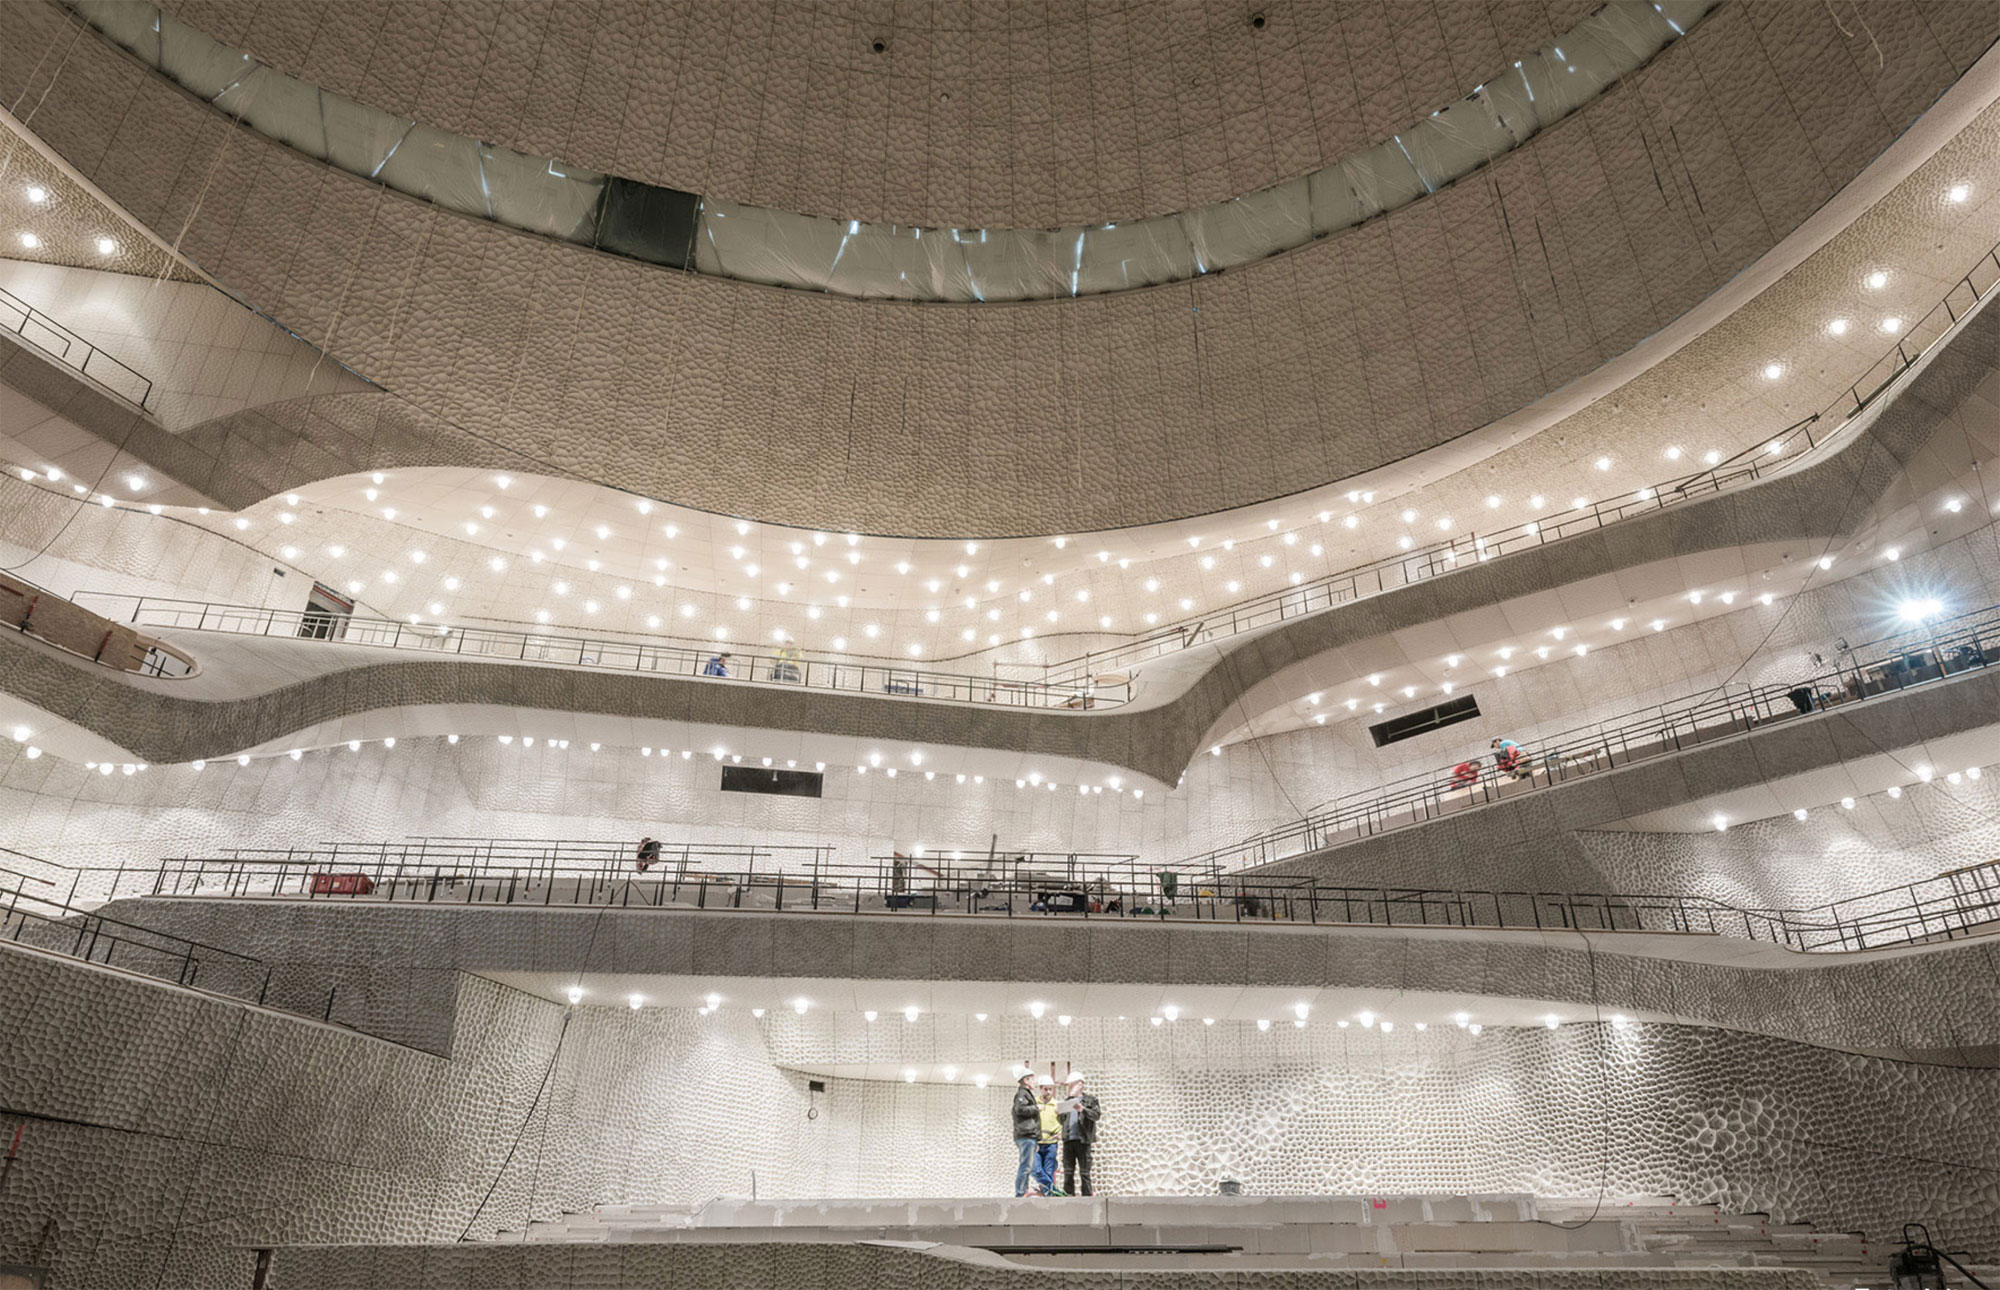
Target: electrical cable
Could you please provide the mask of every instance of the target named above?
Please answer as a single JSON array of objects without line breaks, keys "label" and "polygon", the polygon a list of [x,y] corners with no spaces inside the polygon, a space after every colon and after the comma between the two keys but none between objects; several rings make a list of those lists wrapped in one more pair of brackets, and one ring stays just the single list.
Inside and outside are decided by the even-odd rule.
[{"label": "electrical cable", "polygon": [[1611,1159],[1611,1118],[1608,1041],[1606,1037],[1601,1005],[1595,947],[1587,932],[1580,928],[1572,928],[1583,943],[1589,979],[1590,996],[1594,1019],[1593,1031],[1598,1045],[1600,1148],[1600,1177],[1595,1201],[1589,1215],[1575,1224],[1537,1218],[1538,1223],[1564,1230],[1579,1230],[1597,1219],[1607,1194]]},{"label": "electrical cable", "polygon": [[[573,1005],[566,1009],[553,1047],[534,1096],[491,1183],[470,1215],[458,1239],[461,1243],[469,1240],[471,1232],[512,1163],[548,1087],[564,1048],[575,1009]],[[603,919],[610,910],[606,907],[598,911],[594,918],[584,952],[579,962],[574,980],[579,984],[588,967]]]},{"label": "electrical cable", "polygon": [[[62,538],[89,505],[91,493],[102,494],[103,485],[122,457],[143,418],[131,417],[90,487],[74,502],[70,513],[33,554],[15,564],[0,566],[0,570],[14,573],[44,556],[53,545]],[[193,196],[179,232],[169,247],[170,253],[148,283],[147,295],[156,294],[181,255],[180,244],[202,208],[235,131],[227,128],[220,135],[201,182]],[[30,128],[32,119],[60,78],[70,52],[86,31],[80,20],[72,19],[78,23],[76,33],[36,104],[26,117],[19,118],[24,129]],[[231,116],[231,124],[240,128],[242,115],[249,103],[247,95]],[[190,158],[183,160],[174,182],[186,173]],[[133,110],[129,101],[119,125]],[[28,147],[24,139],[15,146]]]}]

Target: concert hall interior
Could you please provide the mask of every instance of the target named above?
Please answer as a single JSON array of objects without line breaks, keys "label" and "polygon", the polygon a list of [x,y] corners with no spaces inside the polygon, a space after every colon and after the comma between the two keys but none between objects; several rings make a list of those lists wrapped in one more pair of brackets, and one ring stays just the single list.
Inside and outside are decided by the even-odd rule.
[{"label": "concert hall interior", "polygon": [[2000,480],[2000,309],[2000,0],[11,0],[0,8],[0,736],[0,1290],[264,1290],[1228,1286],[1266,1290],[1944,1290],[2000,1271],[2000,813]]}]

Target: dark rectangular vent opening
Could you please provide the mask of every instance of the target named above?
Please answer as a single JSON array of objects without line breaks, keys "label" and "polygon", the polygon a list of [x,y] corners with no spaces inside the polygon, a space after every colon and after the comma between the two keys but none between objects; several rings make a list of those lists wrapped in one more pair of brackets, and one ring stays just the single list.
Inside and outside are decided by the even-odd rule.
[{"label": "dark rectangular vent opening", "polygon": [[598,246],[607,251],[674,268],[693,268],[695,235],[699,217],[699,198],[693,194],[614,176],[607,181],[598,228]]},{"label": "dark rectangular vent opening", "polygon": [[1381,747],[1480,716],[1475,698],[1468,694],[1429,708],[1404,715],[1370,727],[1370,733],[1376,746]]},{"label": "dark rectangular vent opening", "polygon": [[823,775],[817,772],[773,769],[759,767],[725,766],[722,770],[721,791],[818,798],[822,796]]}]

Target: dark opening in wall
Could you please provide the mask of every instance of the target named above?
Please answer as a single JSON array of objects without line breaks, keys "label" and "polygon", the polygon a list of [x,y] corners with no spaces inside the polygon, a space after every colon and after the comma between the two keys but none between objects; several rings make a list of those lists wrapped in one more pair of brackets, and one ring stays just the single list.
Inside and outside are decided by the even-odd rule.
[{"label": "dark opening in wall", "polygon": [[823,774],[816,772],[725,765],[722,769],[721,791],[817,798],[822,796]]},{"label": "dark opening in wall", "polygon": [[1370,727],[1370,733],[1376,746],[1380,747],[1480,716],[1475,698],[1468,694],[1429,708],[1407,714]]}]

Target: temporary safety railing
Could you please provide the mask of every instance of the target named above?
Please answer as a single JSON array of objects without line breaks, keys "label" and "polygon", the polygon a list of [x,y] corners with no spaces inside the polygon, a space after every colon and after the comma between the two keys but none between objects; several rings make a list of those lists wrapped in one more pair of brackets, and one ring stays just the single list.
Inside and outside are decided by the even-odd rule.
[{"label": "temporary safety railing", "polygon": [[60,882],[11,867],[0,867],[0,939],[233,997],[263,1002],[270,984],[270,968],[257,959],[218,947],[74,908],[63,894]]},{"label": "temporary safety railing", "polygon": [[[742,652],[731,646],[726,678],[911,697],[1076,710],[1120,705],[1131,699],[1130,671],[1146,662],[1418,582],[1479,562],[1590,532],[1631,518],[1760,480],[1825,444],[1917,361],[2000,282],[2000,250],[1997,244],[1831,405],[1725,460],[1628,495],[1490,532],[1470,532],[1245,601],[1166,627],[1123,645],[1045,664],[1039,681],[959,674],[878,662],[813,660],[796,651]],[[340,637],[328,637],[326,614],[79,591],[76,600],[118,601],[134,625],[261,635],[295,636],[471,656],[703,677],[721,658],[722,647],[358,617],[332,618]]]},{"label": "temporary safety railing", "polygon": [[625,902],[629,895],[621,889],[635,873],[656,874],[676,890],[703,891],[723,874],[736,884],[830,880],[835,873],[831,846],[743,846],[662,841],[641,871],[637,842],[583,842],[420,837],[393,842],[365,843],[343,842],[283,849],[227,849],[214,858],[164,860],[149,874],[152,895],[290,896],[310,899],[370,897],[393,901],[587,905]]},{"label": "temporary safety railing", "polygon": [[1558,784],[1567,780],[1745,733],[1811,711],[1876,697],[1990,665],[1984,642],[2000,642],[2000,606],[1993,606],[1865,645],[1843,655],[1836,666],[1794,681],[1710,692],[1679,703],[1658,706],[1555,734],[1520,752],[1510,768],[1479,754],[1452,767],[1427,771],[1344,797],[1281,828],[1190,858],[1195,868],[1229,871],[1266,864]]},{"label": "temporary safety railing", "polygon": [[67,367],[85,375],[111,393],[144,410],[152,397],[153,382],[5,289],[0,289],[0,325]]},{"label": "temporary safety railing", "polygon": [[1698,471],[1640,489],[1620,500],[1602,502],[1490,532],[1471,532],[1227,606],[1198,618],[1167,625],[1132,642],[1045,665],[1045,679],[1056,685],[1081,678],[1123,674],[1147,661],[1420,581],[1477,562],[1588,532],[1617,522],[1762,479],[1828,442],[1941,340],[2000,283],[2000,243],[1991,248],[1915,323],[1899,329],[1893,346],[1826,407],[1776,434]]},{"label": "temporary safety railing", "polygon": [[472,658],[562,665],[658,675],[772,684],[923,699],[1078,711],[1128,702],[1131,683],[1099,684],[1087,679],[1065,684],[951,673],[871,661],[829,661],[790,651],[756,652],[733,646],[704,647],[603,637],[581,637],[538,631],[335,615],[313,610],[289,610],[79,591],[74,600],[100,606],[134,624],[151,628],[304,639]]},{"label": "temporary safety railing", "polygon": [[643,870],[634,844],[411,839],[400,842],[335,844],[289,851],[236,851],[212,858],[164,860],[152,874],[154,894],[167,897],[278,898],[383,903],[439,903],[1019,917],[1060,916],[1352,926],[1518,929],[1695,934],[1762,941],[1805,952],[1852,951],[1978,934],[2000,925],[2000,860],[1803,910],[1741,908],[1699,896],[1348,887],[1297,877],[1146,868],[1133,857],[1030,853],[874,857],[866,863],[835,864],[827,847],[713,848],[672,843]]},{"label": "temporary safety railing", "polygon": [[721,648],[642,640],[566,636],[538,631],[330,616],[318,613],[79,592],[74,599],[111,600],[128,605],[130,622],[154,627],[343,640],[348,643],[662,674],[705,676],[721,665],[730,679],[953,701],[1078,710],[1128,703],[1132,670],[1145,662],[1428,579],[1464,566],[1599,529],[1617,522],[1763,479],[1834,438],[2000,284],[2000,244],[1995,244],[1838,399],[1771,438],[1696,472],[1640,489],[1622,500],[1602,502],[1487,533],[1472,532],[1251,599],[1166,627],[1123,645],[1043,665],[1040,680],[980,677],[877,662],[813,660],[796,651],[739,653],[722,663]]}]

